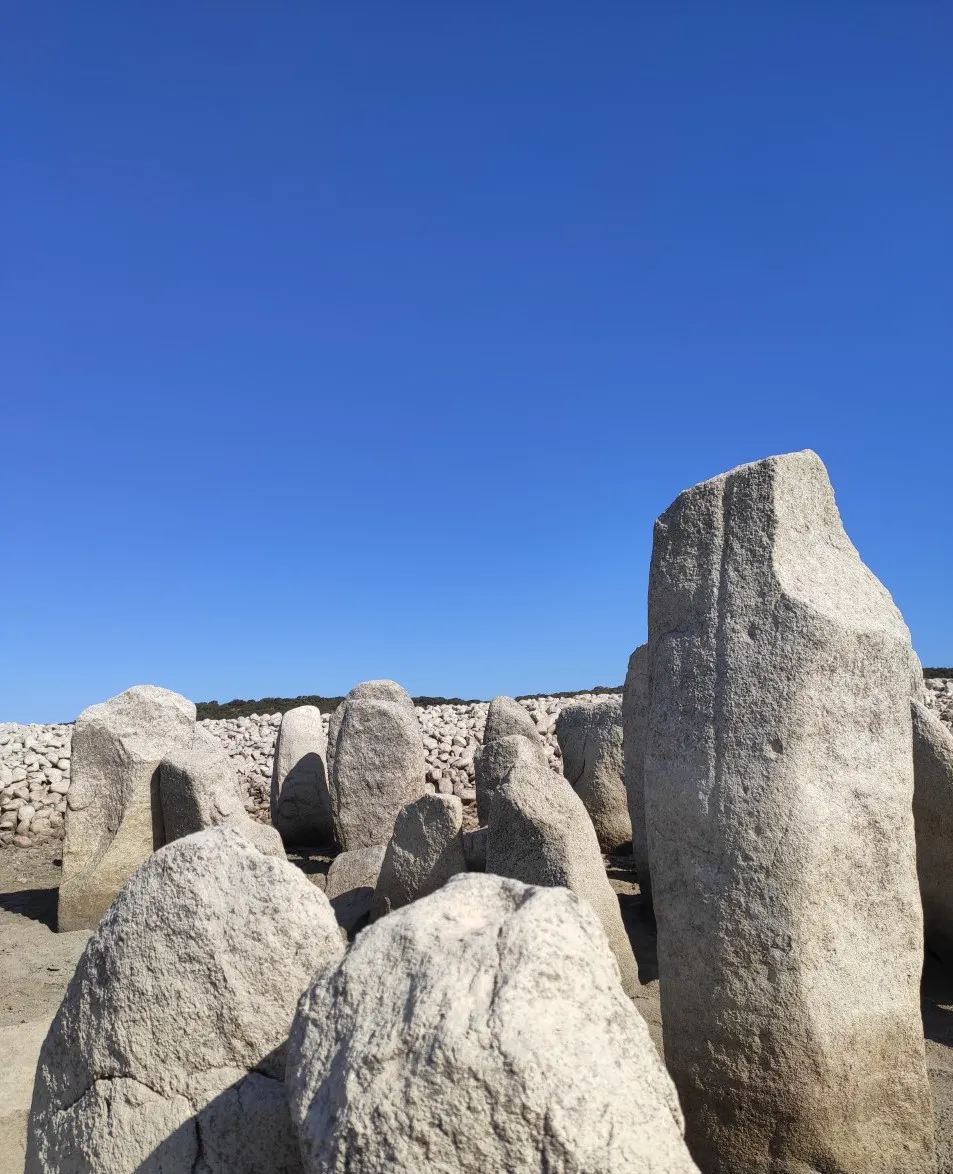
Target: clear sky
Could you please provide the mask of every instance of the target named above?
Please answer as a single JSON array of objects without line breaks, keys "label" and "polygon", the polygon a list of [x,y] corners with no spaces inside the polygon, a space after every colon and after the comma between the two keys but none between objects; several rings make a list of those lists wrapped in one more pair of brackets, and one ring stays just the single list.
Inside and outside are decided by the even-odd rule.
[{"label": "clear sky", "polygon": [[749,459],[810,446],[827,462],[850,537],[900,605],[925,663],[953,663],[953,330],[953,10],[945,0],[557,2],[133,3],[7,4],[0,29],[0,401],[0,720],[59,721],[137,682],[162,684],[198,700],[343,692],[362,678],[392,676],[415,692],[479,697],[620,683],[630,649],[644,639],[652,521],[683,488]]}]

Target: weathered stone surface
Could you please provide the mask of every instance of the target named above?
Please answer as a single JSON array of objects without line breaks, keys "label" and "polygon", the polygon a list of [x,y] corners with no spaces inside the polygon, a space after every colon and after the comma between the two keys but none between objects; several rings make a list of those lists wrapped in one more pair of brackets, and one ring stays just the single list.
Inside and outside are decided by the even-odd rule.
[{"label": "weathered stone surface", "polygon": [[512,733],[484,743],[476,752],[474,757],[477,812],[478,820],[481,825],[487,824],[495,790],[506,776],[516,760],[521,745],[528,747],[542,768],[549,770],[549,760],[545,749],[537,736],[530,738],[523,734]]},{"label": "weathered stone surface", "polygon": [[648,706],[648,644],[643,644],[635,649],[629,659],[622,697],[624,777],[632,836],[632,855],[639,881],[643,910],[651,909],[651,880],[645,824],[644,789],[644,760],[647,732]]},{"label": "weathered stone surface", "polygon": [[361,927],[369,916],[387,844],[380,844],[341,853],[333,861],[328,872],[325,891],[339,924],[350,933]]},{"label": "weathered stone surface", "polygon": [[276,743],[271,786],[271,821],[286,844],[311,846],[328,842],[334,837],[326,761],[327,743],[320,710],[313,705],[294,707],[283,714]]},{"label": "weathered stone surface", "polygon": [[392,833],[396,816],[403,806],[431,790],[425,780],[425,762],[421,731],[412,706],[395,701],[359,697],[346,700],[337,736],[331,779],[331,805],[336,839],[343,850],[348,851],[377,844],[386,844]]},{"label": "weathered stone surface", "polygon": [[179,840],[156,852],[126,885],[87,946],[41,1051],[29,1124],[27,1174],[179,1174],[233,1174],[300,1170],[283,1088],[284,1047],[298,997],[318,968],[344,950],[340,934],[326,899],[293,865],[261,854],[233,829],[217,828]]},{"label": "weathered stone surface", "polygon": [[647,1028],[619,986],[617,969],[592,910],[566,890],[534,888],[496,877],[468,874],[364,930],[341,963],[319,971],[300,1005],[290,1039],[286,1080],[307,1173],[379,1174],[385,1170],[456,1174],[637,1171],[683,1174],[696,1170],[685,1148],[678,1100],[651,1042]]},{"label": "weathered stone surface", "polygon": [[228,826],[240,833],[266,855],[285,857],[280,837],[275,829],[252,819],[244,809],[242,793],[230,759],[218,740],[198,726],[191,749],[178,751],[163,758],[159,768],[160,830],[157,834],[160,844],[170,843],[183,837],[211,827]]},{"label": "weathered stone surface", "polygon": [[617,697],[596,702],[574,704],[564,708],[557,719],[556,732],[563,760],[563,773],[583,802],[594,826],[601,850],[610,854],[631,850],[632,833],[624,779],[622,705]]},{"label": "weathered stone surface", "polygon": [[629,996],[640,991],[634,955],[622,921],[617,898],[607,877],[595,831],[584,806],[565,778],[540,765],[528,740],[517,737],[517,754],[509,772],[494,794],[488,824],[486,872],[513,878],[528,884],[567,887],[591,905],[599,919],[618,964],[622,985]]},{"label": "weathered stone surface", "polygon": [[153,802],[158,780],[153,778],[163,756],[192,747],[195,729],[195,705],[169,690],[147,685],[136,686],[103,703],[88,708],[77,719],[72,736],[71,785],[69,789],[61,887],[59,892],[58,925],[61,930],[94,928],[125,882],[160,842],[153,825]]},{"label": "weathered stone surface", "polygon": [[415,709],[412,699],[405,689],[396,682],[388,679],[379,679],[362,682],[352,688],[343,701],[330,715],[327,736],[327,778],[331,778],[337,741],[347,702],[353,700],[377,700],[390,702],[404,708],[411,715],[415,715]]},{"label": "weathered stone surface", "polygon": [[383,859],[372,905],[372,920],[383,916],[437,890],[453,875],[466,871],[462,830],[463,812],[461,799],[451,795],[429,794],[404,807],[398,815],[392,835]]},{"label": "weathered stone surface", "polygon": [[501,695],[494,698],[489,705],[484,729],[483,744],[514,734],[520,734],[535,742],[541,743],[536,725],[527,711],[520,703],[505,695]]},{"label": "weathered stone surface", "polygon": [[916,882],[910,707],[909,634],[888,593],[861,561],[843,529],[825,468],[815,453],[802,452],[749,464],[684,492],[656,523],[649,600],[650,713],[645,768],[645,808],[652,873],[666,1062],[680,1092],[691,1152],[707,1174],[836,1170],[841,1174],[919,1174],[934,1170],[932,1118],[918,996],[922,951],[922,916]]},{"label": "weathered stone surface", "polygon": [[924,929],[927,945],[945,960],[953,959],[953,734],[931,709],[914,700],[912,704],[914,780],[913,808],[916,834],[917,865],[924,918]]}]

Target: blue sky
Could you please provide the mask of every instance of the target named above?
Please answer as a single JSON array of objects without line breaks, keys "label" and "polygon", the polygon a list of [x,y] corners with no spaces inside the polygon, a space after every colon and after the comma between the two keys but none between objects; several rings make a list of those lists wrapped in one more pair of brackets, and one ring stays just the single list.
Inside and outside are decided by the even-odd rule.
[{"label": "blue sky", "polygon": [[645,599],[653,520],[683,488],[749,459],[810,446],[827,462],[849,534],[903,611],[926,663],[953,663],[951,449],[953,350],[953,75],[949,67],[953,11],[943,2],[877,3],[489,3],[215,4],[193,2],[8,5],[0,34],[2,523],[0,720],[60,721],[136,682],[160,683],[198,699],[343,692],[360,679],[392,675],[414,692],[483,697],[621,682],[628,653],[646,634]]}]

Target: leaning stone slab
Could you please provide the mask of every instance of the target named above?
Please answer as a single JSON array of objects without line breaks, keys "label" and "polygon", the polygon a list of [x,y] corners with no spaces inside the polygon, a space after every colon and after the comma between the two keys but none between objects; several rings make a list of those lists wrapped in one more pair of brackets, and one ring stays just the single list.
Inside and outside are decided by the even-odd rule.
[{"label": "leaning stone slab", "polygon": [[438,1171],[443,1174],[642,1171],[658,1174],[698,1174],[684,1144],[679,1103],[642,1019],[620,987],[617,968],[592,909],[565,889],[532,888],[503,878],[470,874],[451,879],[443,888],[372,925],[361,934],[342,961],[321,970],[302,999],[290,1038],[286,1082],[306,1174]]},{"label": "leaning stone slab", "polygon": [[411,705],[389,700],[359,697],[345,701],[337,739],[332,769],[331,804],[336,840],[343,850],[347,851],[387,842],[392,834],[397,814],[404,805],[431,791],[425,779],[426,768],[421,728]]},{"label": "leaning stone slab", "polygon": [[461,799],[452,795],[428,794],[403,808],[398,815],[392,836],[387,846],[378,878],[371,911],[372,919],[376,919],[435,891],[454,875],[467,870],[462,833],[463,811]]},{"label": "leaning stone slab", "polygon": [[641,991],[633,952],[620,913],[618,900],[607,877],[598,841],[585,807],[566,779],[538,763],[532,747],[525,739],[517,738],[519,750],[509,773],[494,794],[488,828],[486,862],[487,872],[520,880],[527,884],[567,887],[590,904],[599,919],[617,962],[623,988],[632,997]]},{"label": "leaning stone slab", "polygon": [[914,699],[912,703],[914,782],[913,810],[916,832],[918,874],[924,917],[924,931],[927,945],[944,960],[953,960],[953,734],[933,711]]},{"label": "leaning stone slab", "polygon": [[314,705],[294,707],[283,714],[275,746],[270,799],[271,821],[285,844],[312,846],[329,842],[334,837],[326,762],[327,742],[320,710]]},{"label": "leaning stone slab", "polygon": [[841,1174],[925,1174],[934,1170],[933,1124],[919,1005],[922,923],[914,846],[908,630],[885,589],[862,563],[843,529],[825,468],[815,453],[803,452],[748,464],[684,492],[656,523],[649,596],[650,711],[645,767],[645,807],[655,909],[665,1055],[685,1112],[687,1143],[706,1172],[837,1171]]},{"label": "leaning stone slab", "polygon": [[478,818],[481,825],[487,825],[494,793],[509,772],[517,758],[521,746],[529,749],[542,769],[550,770],[546,749],[535,730],[532,737],[517,733],[507,734],[483,743],[476,751],[474,757],[475,787]]},{"label": "leaning stone slab", "polygon": [[644,785],[644,760],[647,732],[648,706],[648,645],[644,644],[636,648],[630,657],[623,690],[623,745],[624,777],[632,834],[632,853],[634,865],[638,876],[643,910],[652,909],[651,882],[645,824]]},{"label": "leaning stone slab", "polygon": [[72,734],[71,783],[68,794],[61,886],[59,891],[58,926],[60,930],[93,929],[135,869],[162,843],[161,830],[153,825],[153,810],[158,784],[156,770],[165,755],[191,749],[195,731],[195,705],[178,694],[147,684],[134,687],[107,701],[89,708],[78,717]]},{"label": "leaning stone slab", "polygon": [[619,699],[612,698],[593,702],[576,702],[564,707],[556,720],[556,734],[563,760],[563,773],[583,802],[593,824],[602,852],[611,854],[630,851],[632,835],[624,778],[622,704]]},{"label": "leaning stone slab", "polygon": [[164,758],[159,767],[159,790],[161,817],[161,843],[169,843],[210,827],[227,826],[238,832],[265,854],[284,858],[285,854],[280,837],[275,829],[252,819],[244,808],[243,796],[231,759],[217,738],[198,725],[191,749],[178,751]]},{"label": "leaning stone slab", "polygon": [[380,844],[341,853],[333,860],[327,875],[325,891],[340,926],[350,934],[361,928],[369,916],[387,845]]},{"label": "leaning stone slab", "polygon": [[286,1039],[299,996],[317,969],[344,951],[339,931],[326,898],[288,862],[264,856],[232,829],[218,828],[180,839],[155,853],[125,886],[87,946],[44,1043],[36,1075],[28,1136],[27,1174],[157,1174],[295,1172],[301,1168],[288,1111],[283,1080]]}]

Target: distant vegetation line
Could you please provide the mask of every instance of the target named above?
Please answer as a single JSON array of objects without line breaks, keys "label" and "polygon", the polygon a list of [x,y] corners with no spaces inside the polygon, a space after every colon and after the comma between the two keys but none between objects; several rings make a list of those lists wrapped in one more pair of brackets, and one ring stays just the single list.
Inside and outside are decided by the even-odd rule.
[{"label": "distant vegetation line", "polygon": [[[343,700],[342,696],[327,697],[315,695],[307,695],[293,698],[268,697],[256,700],[235,699],[224,703],[213,701],[196,703],[197,716],[199,720],[236,718],[245,716],[283,713],[292,708],[304,705],[314,705],[323,713],[331,713]],[[596,686],[590,689],[547,694],[543,693],[520,695],[519,700],[542,696],[571,697],[583,692],[595,694],[616,693],[621,692],[622,686]],[[414,704],[422,706],[444,704],[476,704],[485,699],[466,699],[455,697],[419,696],[413,698]]]},{"label": "distant vegetation line", "polygon": [[[307,695],[293,698],[268,697],[256,700],[235,699],[224,703],[213,701],[196,703],[198,720],[235,718],[245,716],[284,713],[289,709],[304,705],[314,705],[324,713],[331,713],[344,698],[339,696],[330,697]],[[591,688],[572,691],[518,695],[517,701],[542,696],[561,698],[576,696],[583,693],[599,695],[622,692],[622,685],[612,686],[597,685]],[[465,699],[457,697],[419,696],[413,698],[414,703],[421,706],[443,704],[476,704],[487,699]],[[924,677],[929,678],[953,678],[953,667],[924,668]]]}]

